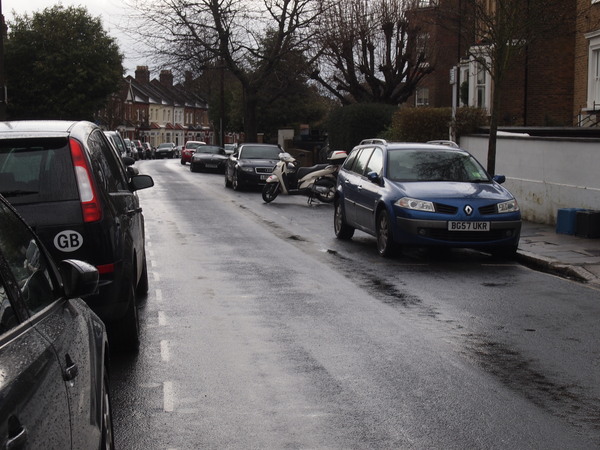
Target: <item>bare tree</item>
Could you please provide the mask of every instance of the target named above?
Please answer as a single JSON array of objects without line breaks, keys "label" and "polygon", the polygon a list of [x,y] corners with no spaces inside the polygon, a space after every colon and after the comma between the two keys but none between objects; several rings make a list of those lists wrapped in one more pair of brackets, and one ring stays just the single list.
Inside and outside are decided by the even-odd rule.
[{"label": "bare tree", "polygon": [[310,76],[344,104],[356,102],[373,102],[393,104],[402,104],[414,92],[420,80],[433,71],[433,59],[424,30],[407,20],[405,0],[323,0],[323,11],[316,34],[319,42],[318,68]]},{"label": "bare tree", "polygon": [[[242,86],[244,110],[244,129],[247,140],[257,140],[257,106],[262,95],[272,95],[276,97],[286,90],[286,80],[281,80],[279,92],[273,93],[273,76],[289,55],[306,52],[311,46],[310,26],[319,16],[319,4],[313,0],[145,0],[130,0],[130,6],[139,12],[138,21],[144,25],[137,31],[156,51],[157,57],[163,64],[198,73],[213,68],[223,68],[237,78]],[[307,67],[299,67],[303,73]]]}]

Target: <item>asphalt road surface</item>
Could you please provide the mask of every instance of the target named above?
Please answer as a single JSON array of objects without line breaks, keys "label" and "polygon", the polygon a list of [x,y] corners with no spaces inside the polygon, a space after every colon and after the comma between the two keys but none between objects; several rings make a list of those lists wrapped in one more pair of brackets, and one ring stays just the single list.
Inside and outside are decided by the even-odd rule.
[{"label": "asphalt road surface", "polygon": [[137,162],[140,172],[153,175],[156,187],[139,192],[146,220],[150,292],[140,304],[142,344],[138,355],[114,354],[112,364],[112,384],[116,442],[119,448],[144,449],[297,449],[497,449],[535,448],[578,449],[600,448],[600,291],[473,251],[433,252],[413,249],[392,260],[378,257],[374,238],[358,232],[352,241],[338,241],[333,234],[333,206],[317,203],[309,205],[304,197],[278,197],[272,204],[264,204],[259,192],[237,192],[226,188],[221,174],[192,173],[176,159]]}]

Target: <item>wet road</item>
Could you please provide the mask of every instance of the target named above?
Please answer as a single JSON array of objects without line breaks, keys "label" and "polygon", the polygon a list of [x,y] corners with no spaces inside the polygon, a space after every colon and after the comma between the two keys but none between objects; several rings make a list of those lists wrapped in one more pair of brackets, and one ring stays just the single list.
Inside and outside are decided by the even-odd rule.
[{"label": "wet road", "polygon": [[176,159],[136,162],[141,172],[154,176],[156,187],[139,193],[146,219],[150,293],[140,306],[142,345],[138,356],[113,355],[112,380],[116,440],[119,448],[174,449],[217,448],[416,448],[600,448],[600,291],[470,251],[456,251],[440,254],[414,250],[390,261],[377,256],[373,238],[359,232],[350,243],[334,239],[331,205],[309,204],[302,197],[280,197],[267,206],[256,192],[236,192],[224,187],[223,175],[192,173]]}]

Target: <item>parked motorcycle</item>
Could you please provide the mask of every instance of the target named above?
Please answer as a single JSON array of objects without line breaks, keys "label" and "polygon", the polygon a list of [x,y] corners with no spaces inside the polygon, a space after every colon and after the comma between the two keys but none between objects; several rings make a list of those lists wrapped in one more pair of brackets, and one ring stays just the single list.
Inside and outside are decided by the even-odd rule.
[{"label": "parked motorcycle", "polygon": [[336,188],[337,173],[340,165],[347,157],[347,153],[343,151],[333,151],[328,159],[329,164],[319,164],[309,167],[298,167],[296,160],[288,153],[281,153],[279,161],[268,178],[262,192],[262,198],[267,203],[271,202],[281,193],[287,195],[307,195],[309,204],[315,197],[322,202],[327,203],[333,202]]}]

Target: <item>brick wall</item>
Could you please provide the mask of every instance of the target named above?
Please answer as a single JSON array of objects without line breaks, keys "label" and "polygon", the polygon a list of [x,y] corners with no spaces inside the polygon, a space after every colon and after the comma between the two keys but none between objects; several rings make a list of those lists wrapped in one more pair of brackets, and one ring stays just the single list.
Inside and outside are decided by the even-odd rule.
[{"label": "brick wall", "polygon": [[600,3],[591,4],[591,0],[578,0],[577,5],[577,32],[575,38],[574,65],[574,92],[573,117],[577,116],[583,108],[587,108],[588,72],[588,41],[585,37],[585,34],[600,29]]}]

